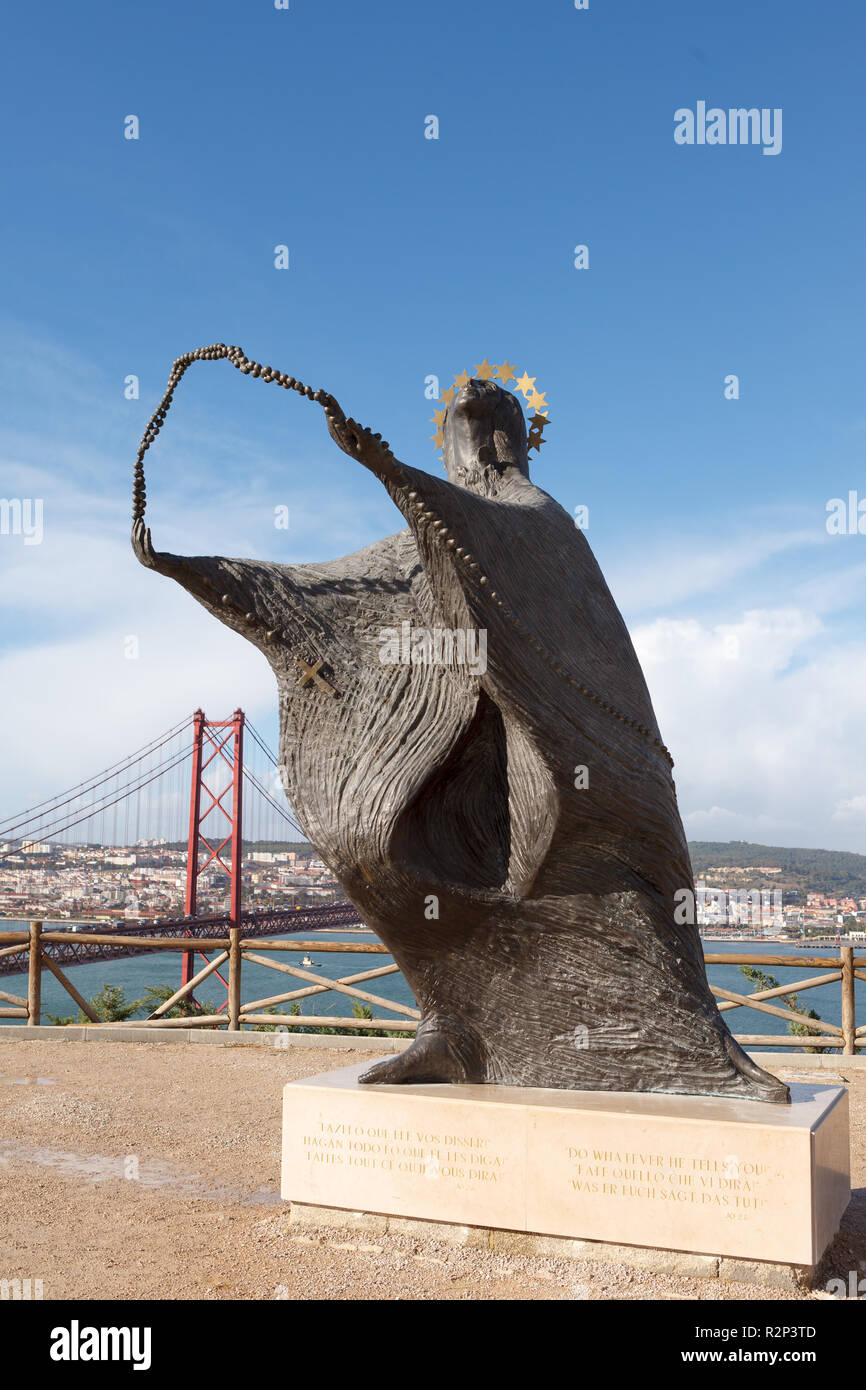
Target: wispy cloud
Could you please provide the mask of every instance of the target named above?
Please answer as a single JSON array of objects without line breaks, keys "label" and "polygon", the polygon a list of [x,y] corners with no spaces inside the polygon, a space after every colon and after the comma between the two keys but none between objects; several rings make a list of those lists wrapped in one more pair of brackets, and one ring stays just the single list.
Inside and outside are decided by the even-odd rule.
[{"label": "wispy cloud", "polygon": [[[828,540],[822,521],[812,527],[784,528],[772,532],[756,526],[753,516],[729,517],[725,525],[706,526],[702,520],[696,520],[693,530],[671,522],[666,532],[658,533],[634,547],[633,555],[623,562],[615,558],[608,568],[611,587],[621,607],[633,615],[661,610],[719,592],[726,593],[743,577],[752,575],[784,557],[797,557],[822,545]],[[724,529],[724,539],[718,540],[719,532]]]},{"label": "wispy cloud", "polygon": [[664,736],[675,757],[679,803],[690,835],[715,828],[720,834],[701,838],[766,838],[770,830],[787,843],[863,850],[863,829],[853,816],[838,815],[840,806],[857,808],[866,788],[866,732],[862,712],[862,691],[866,685],[866,640],[829,641],[827,622],[814,612],[790,607],[732,613],[727,623],[657,619],[632,633],[645,671]]}]

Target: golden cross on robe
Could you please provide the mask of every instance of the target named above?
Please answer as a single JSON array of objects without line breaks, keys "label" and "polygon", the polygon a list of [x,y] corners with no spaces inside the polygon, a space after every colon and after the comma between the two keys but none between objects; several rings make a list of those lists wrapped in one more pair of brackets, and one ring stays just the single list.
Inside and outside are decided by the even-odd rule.
[{"label": "golden cross on robe", "polygon": [[311,682],[315,682],[316,686],[323,691],[333,696],[337,694],[335,688],[319,674],[324,660],[320,658],[316,661],[315,665],[311,665],[298,656],[297,660],[304,673],[299,683],[302,688]]}]

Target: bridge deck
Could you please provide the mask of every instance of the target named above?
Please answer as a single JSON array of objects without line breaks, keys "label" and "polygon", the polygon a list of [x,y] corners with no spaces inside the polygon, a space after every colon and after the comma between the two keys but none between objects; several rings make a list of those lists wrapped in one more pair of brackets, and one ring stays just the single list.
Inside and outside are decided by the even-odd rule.
[{"label": "bridge deck", "polygon": [[[241,923],[243,936],[255,937],[293,934],[314,930],[341,929],[362,923],[357,910],[351,903],[343,902],[308,909],[242,914]],[[179,920],[167,920],[139,925],[128,925],[112,928],[100,923],[90,923],[86,929],[104,935],[116,931],[118,935],[147,937],[189,935],[192,950],[196,941],[225,938],[231,922],[227,916]],[[70,931],[68,943],[43,942],[43,951],[55,964],[67,966],[149,953],[146,948],[124,945],[94,944],[76,940],[76,935]],[[0,959],[0,975],[27,973],[27,953],[21,954]],[[52,924],[51,929],[57,930],[59,924]]]}]

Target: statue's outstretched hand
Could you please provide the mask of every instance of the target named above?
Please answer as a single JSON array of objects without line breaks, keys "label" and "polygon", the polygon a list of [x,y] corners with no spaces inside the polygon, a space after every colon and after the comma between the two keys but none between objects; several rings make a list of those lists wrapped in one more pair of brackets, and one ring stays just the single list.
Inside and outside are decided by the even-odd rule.
[{"label": "statue's outstretched hand", "polygon": [[148,568],[157,569],[156,553],[153,547],[150,528],[146,527],[143,519],[139,519],[134,522],[131,537],[133,550],[140,562]]},{"label": "statue's outstretched hand", "polygon": [[324,407],[329,434],[343,451],[364,465],[381,478],[386,479],[392,476],[395,470],[395,461],[387,441],[383,440],[381,435],[372,433],[369,429],[346,417],[335,398],[320,389],[313,397]]},{"label": "statue's outstretched hand", "polygon": [[321,404],[325,412],[328,430],[331,436],[341,449],[352,457],[357,457],[355,434],[351,427],[355,423],[348,420],[335,398],[325,391],[317,390],[313,398]]},{"label": "statue's outstretched hand", "polygon": [[190,559],[167,552],[157,552],[153,547],[150,528],[145,525],[143,519],[138,519],[133,523],[132,538],[132,547],[139,561],[146,567],[154,570],[167,577],[174,578],[190,591],[204,598],[211,599],[213,586],[209,578],[202,573]]}]

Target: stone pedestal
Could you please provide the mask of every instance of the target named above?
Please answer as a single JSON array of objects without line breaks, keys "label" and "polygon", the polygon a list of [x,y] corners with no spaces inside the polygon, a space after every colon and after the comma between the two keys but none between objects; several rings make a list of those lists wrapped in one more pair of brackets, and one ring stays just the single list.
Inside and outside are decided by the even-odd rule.
[{"label": "stone pedestal", "polygon": [[284,1089],[282,1196],[293,1203],[595,1242],[814,1267],[834,1235],[850,1197],[847,1093],[843,1087],[795,1083],[790,1107],[720,1099],[633,1093],[577,1092],[480,1085],[359,1086],[361,1064],[289,1084]]}]

